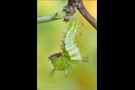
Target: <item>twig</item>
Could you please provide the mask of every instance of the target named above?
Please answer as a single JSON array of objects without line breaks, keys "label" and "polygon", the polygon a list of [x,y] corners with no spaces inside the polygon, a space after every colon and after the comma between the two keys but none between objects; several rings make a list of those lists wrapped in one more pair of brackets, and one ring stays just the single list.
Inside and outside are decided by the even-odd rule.
[{"label": "twig", "polygon": [[97,30],[97,22],[95,18],[88,12],[84,5],[82,0],[68,0],[68,4],[67,5],[71,7],[72,7],[76,6],[79,11],[86,20]]},{"label": "twig", "polygon": [[67,16],[67,12],[65,11],[61,11],[59,12],[58,12],[54,14],[44,16],[38,17],[37,18],[37,23],[45,23],[51,21],[65,18]]},{"label": "twig", "polygon": [[83,4],[78,8],[79,11],[86,20],[97,30],[97,22],[95,18],[89,13]]}]

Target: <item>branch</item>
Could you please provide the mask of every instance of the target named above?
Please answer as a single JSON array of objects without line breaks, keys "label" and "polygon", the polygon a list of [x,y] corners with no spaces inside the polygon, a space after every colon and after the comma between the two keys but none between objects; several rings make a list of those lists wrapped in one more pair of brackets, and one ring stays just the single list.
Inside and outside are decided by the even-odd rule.
[{"label": "branch", "polygon": [[65,11],[61,11],[59,12],[58,12],[54,14],[44,16],[38,17],[37,18],[37,23],[45,23],[51,21],[65,18],[67,16],[67,12]]},{"label": "branch", "polygon": [[82,3],[78,9],[79,11],[86,20],[97,30],[97,22],[95,18],[89,13],[83,4]]},{"label": "branch", "polygon": [[82,0],[68,0],[68,2],[67,6],[72,7],[77,7],[77,8],[84,18],[97,30],[97,22],[95,18],[88,12],[84,5]]}]

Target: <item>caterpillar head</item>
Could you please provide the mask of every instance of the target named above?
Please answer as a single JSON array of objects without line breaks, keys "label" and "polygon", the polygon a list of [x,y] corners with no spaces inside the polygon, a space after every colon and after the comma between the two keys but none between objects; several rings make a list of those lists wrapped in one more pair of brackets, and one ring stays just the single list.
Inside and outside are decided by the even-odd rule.
[{"label": "caterpillar head", "polygon": [[62,52],[58,52],[60,53],[57,53],[50,55],[49,60],[53,60],[62,55]]}]

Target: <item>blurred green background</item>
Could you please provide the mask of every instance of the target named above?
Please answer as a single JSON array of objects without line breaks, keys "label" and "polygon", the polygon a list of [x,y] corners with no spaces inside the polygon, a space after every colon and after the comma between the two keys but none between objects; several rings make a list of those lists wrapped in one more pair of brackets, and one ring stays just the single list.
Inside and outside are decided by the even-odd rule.
[{"label": "blurred green background", "polygon": [[[63,22],[63,20],[58,20],[46,23],[38,24],[37,25],[37,89],[40,90],[42,89],[47,90],[58,90],[65,89],[63,90],[70,89],[91,89],[96,90],[97,88],[97,31],[85,20],[81,14],[77,11],[76,15],[75,16],[76,22],[79,24],[83,23],[83,26],[78,29],[79,30],[77,31],[82,33],[82,36],[78,36],[77,38],[79,43],[80,48],[80,52],[83,57],[87,56],[89,57],[88,61],[90,61],[87,63],[83,62],[79,62],[76,67],[68,72],[68,76],[66,79],[64,76],[65,72],[63,71],[56,71],[53,77],[52,75],[51,77],[50,73],[54,68],[50,61],[48,61],[48,57],[53,54],[61,51],[60,48],[61,43],[60,39],[63,35],[63,30],[68,28],[68,23]],[[42,16],[52,14],[62,10],[63,6],[64,6],[68,3],[67,2],[66,0],[61,1],[61,0],[56,1],[54,0],[47,1],[43,0],[38,0],[37,3],[37,16]],[[97,0],[87,1],[84,0],[84,4],[85,6],[91,14],[93,16],[97,19]]]}]

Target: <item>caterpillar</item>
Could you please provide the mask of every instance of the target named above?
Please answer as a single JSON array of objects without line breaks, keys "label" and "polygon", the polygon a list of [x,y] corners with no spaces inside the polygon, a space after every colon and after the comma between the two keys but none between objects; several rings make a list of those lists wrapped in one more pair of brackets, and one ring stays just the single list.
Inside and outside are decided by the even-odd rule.
[{"label": "caterpillar", "polygon": [[49,60],[51,60],[52,65],[53,63],[54,68],[51,73],[52,76],[56,70],[59,71],[65,71],[65,76],[67,76],[67,74],[68,70],[69,70],[75,67],[76,65],[79,61],[88,62],[87,60],[83,60],[81,59],[86,58],[88,57],[84,57],[82,58],[78,47],[77,46],[75,42],[75,37],[77,33],[78,29],[77,24],[75,20],[76,19],[70,19],[68,28],[66,28],[68,29],[63,31],[64,35],[60,40],[61,40],[62,44],[61,46],[62,52],[57,53],[50,55]]}]

